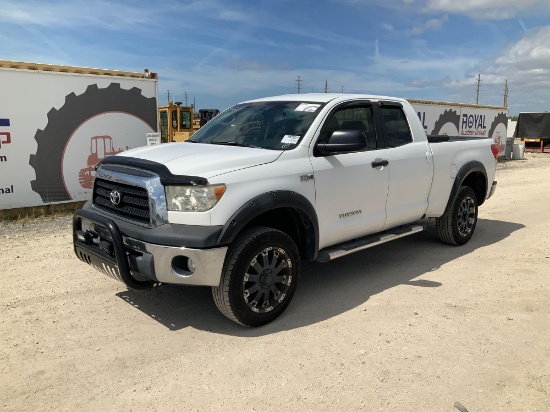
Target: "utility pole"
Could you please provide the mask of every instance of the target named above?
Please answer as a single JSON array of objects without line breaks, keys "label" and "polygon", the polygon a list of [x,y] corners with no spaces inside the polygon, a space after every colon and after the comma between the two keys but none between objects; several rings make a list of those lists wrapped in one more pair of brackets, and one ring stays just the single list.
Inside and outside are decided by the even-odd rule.
[{"label": "utility pole", "polygon": [[167,100],[169,105],[170,99],[170,93],[168,89],[167,92]]},{"label": "utility pole", "polygon": [[295,81],[297,84],[297,89],[299,95],[301,93],[301,89],[302,79],[301,81],[300,76],[296,76],[298,77],[296,81]]},{"label": "utility pole", "polygon": [[341,92],[343,95],[344,91],[344,86],[341,86]]},{"label": "utility pole", "polygon": [[478,73],[477,81],[476,94],[476,105],[480,104],[479,103],[479,94],[480,90],[481,82],[480,74]]},{"label": "utility pole", "polygon": [[188,105],[188,96],[186,90],[184,93],[185,103],[186,108]]},{"label": "utility pole", "polygon": [[508,86],[507,79],[505,79],[504,94],[504,107],[508,107]]},{"label": "utility pole", "polygon": [[193,108],[195,109],[196,108],[195,97],[193,97]]},{"label": "utility pole", "polygon": [[328,83],[329,82],[325,81],[325,86],[324,93],[328,93]]}]

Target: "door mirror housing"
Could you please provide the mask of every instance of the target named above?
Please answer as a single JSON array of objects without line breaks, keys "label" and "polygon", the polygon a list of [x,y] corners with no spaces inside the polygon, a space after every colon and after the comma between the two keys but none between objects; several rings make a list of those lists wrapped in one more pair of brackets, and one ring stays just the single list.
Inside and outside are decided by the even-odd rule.
[{"label": "door mirror housing", "polygon": [[367,141],[365,133],[359,130],[338,130],[333,132],[327,143],[317,143],[316,148],[316,152],[320,155],[329,155],[361,151],[366,150],[367,146]]}]

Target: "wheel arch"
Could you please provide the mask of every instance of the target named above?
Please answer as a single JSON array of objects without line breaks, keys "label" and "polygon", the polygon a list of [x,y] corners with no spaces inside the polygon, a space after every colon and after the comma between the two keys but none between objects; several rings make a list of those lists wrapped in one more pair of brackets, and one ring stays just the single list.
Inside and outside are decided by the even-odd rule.
[{"label": "wheel arch", "polygon": [[454,182],[445,211],[445,215],[452,206],[453,201],[460,187],[465,186],[471,187],[475,192],[479,206],[483,204],[485,200],[488,188],[487,175],[486,169],[482,163],[478,161],[471,161],[462,166],[457,175]]},{"label": "wheel arch", "polygon": [[264,226],[280,230],[293,239],[302,257],[307,260],[314,260],[318,253],[319,226],[315,209],[308,199],[298,193],[290,191],[270,191],[257,196],[240,207],[231,217],[224,226],[218,238],[217,244],[229,244],[244,230],[252,226]]}]

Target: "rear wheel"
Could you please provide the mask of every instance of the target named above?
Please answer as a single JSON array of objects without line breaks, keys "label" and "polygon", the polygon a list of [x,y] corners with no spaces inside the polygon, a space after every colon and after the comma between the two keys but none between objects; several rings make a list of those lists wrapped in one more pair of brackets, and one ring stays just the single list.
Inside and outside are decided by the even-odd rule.
[{"label": "rear wheel", "polygon": [[478,203],[476,194],[471,187],[462,186],[458,192],[449,211],[443,216],[436,220],[437,231],[439,238],[442,242],[454,245],[462,245],[468,242],[474,233],[477,222],[478,210]]},{"label": "rear wheel", "polygon": [[244,326],[253,327],[264,325],[276,319],[288,306],[296,290],[300,272],[300,260],[298,251],[294,242],[290,237],[281,231],[265,227],[254,227],[245,232],[237,239],[229,250],[221,280],[220,285],[212,289],[213,297],[218,309],[228,318]]}]

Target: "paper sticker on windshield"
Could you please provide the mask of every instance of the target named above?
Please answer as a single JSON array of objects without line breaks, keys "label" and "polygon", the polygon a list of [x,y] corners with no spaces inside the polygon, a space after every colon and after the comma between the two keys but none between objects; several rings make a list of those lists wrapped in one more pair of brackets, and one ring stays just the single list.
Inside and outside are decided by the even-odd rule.
[{"label": "paper sticker on windshield", "polygon": [[295,111],[314,112],[320,107],[320,104],[301,103],[295,110]]},{"label": "paper sticker on windshield", "polygon": [[285,135],[281,141],[281,143],[288,144],[295,144],[299,141],[300,137],[301,136],[293,135]]}]

